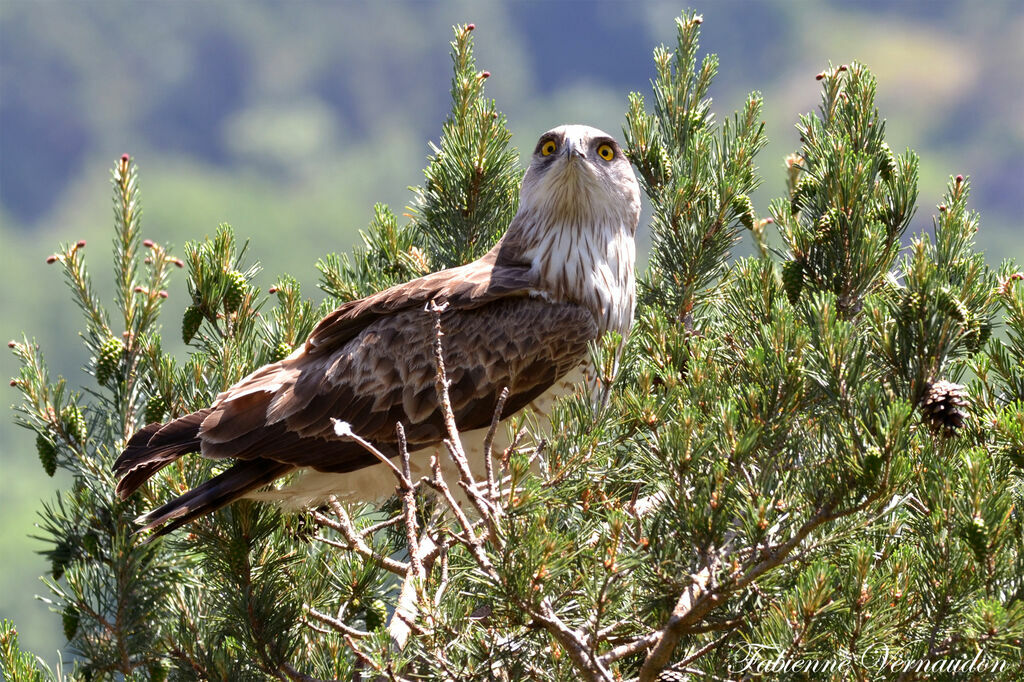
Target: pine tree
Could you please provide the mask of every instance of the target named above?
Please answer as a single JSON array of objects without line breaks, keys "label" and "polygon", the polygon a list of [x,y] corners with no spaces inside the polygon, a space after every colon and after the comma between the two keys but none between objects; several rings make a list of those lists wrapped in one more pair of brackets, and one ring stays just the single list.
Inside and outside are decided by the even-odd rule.
[{"label": "pine tree", "polygon": [[[1024,275],[1012,262],[991,269],[973,244],[980,218],[969,209],[969,180],[952,178],[930,231],[901,246],[917,200],[916,155],[891,151],[875,103],[876,79],[860,63],[823,70],[821,110],[800,118],[801,149],[787,157],[789,191],[759,220],[750,196],[761,180],[753,160],[764,144],[760,96],[752,93],[739,113],[719,125],[706,97],[718,60],[698,60],[700,15],[678,18],[676,47],[656,49],[651,112],[638,92],[629,96],[624,140],[652,206],[652,249],[634,329],[620,358],[617,338],[593,348],[593,361],[609,399],[599,404],[582,390],[558,404],[549,434],[519,419],[512,448],[493,454],[488,478],[469,495],[476,515],[464,515],[450,493],[470,480],[412,479],[406,454],[395,459],[396,497],[378,509],[331,500],[313,511],[287,514],[268,504],[241,501],[147,545],[130,519],[224,466],[194,456],[180,460],[126,502],[116,499],[110,465],[127,437],[143,423],[187,414],[256,367],[292,352],[331,306],[432,270],[472,260],[491,247],[513,216],[520,171],[506,126],[472,57],[472,25],[455,27],[451,110],[406,223],[382,205],[352,256],[327,255],[319,264],[326,302],[305,300],[295,279],[281,275],[266,297],[250,284],[257,271],[228,225],[205,241],[186,244],[181,261],[141,234],[137,168],[124,156],[114,169],[116,285],[111,309],[92,288],[82,243],[63,245],[49,261],[60,265],[83,315],[93,381],[79,392],[48,376],[39,346],[27,339],[10,344],[24,366],[13,382],[25,397],[16,419],[37,434],[38,457],[47,472],[68,471],[73,483],[47,505],[39,531],[52,567],[46,584],[76,659],[73,679],[676,680],[749,676],[854,679],[931,677],[977,658],[1000,680],[1023,675]],[[185,268],[191,304],[180,324],[191,354],[182,362],[162,351],[158,324],[167,279],[175,266]],[[12,625],[0,625],[0,664],[11,679],[51,679],[52,674],[19,649]],[[748,233],[759,255],[733,261],[729,250]],[[435,349],[442,403],[446,389],[440,334],[422,341]],[[450,457],[464,457],[454,430]]]}]

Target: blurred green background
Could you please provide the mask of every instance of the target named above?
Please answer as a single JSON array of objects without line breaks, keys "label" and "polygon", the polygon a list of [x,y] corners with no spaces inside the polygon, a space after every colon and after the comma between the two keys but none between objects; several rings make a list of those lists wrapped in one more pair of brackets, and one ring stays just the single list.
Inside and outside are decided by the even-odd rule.
[{"label": "blurred green background", "polygon": [[[264,264],[261,285],[289,271],[314,295],[318,256],[349,249],[379,200],[402,212],[448,108],[450,25],[475,21],[478,67],[492,72],[487,89],[509,118],[516,146],[529,153],[539,133],[562,122],[586,122],[620,136],[628,91],[649,92],[652,47],[674,41],[673,19],[685,6],[661,2],[337,3],[37,2],[2,0],[0,18],[0,337],[17,339],[23,331],[41,341],[52,368],[79,385],[86,356],[77,336],[80,320],[56,270],[43,264],[58,242],[85,239],[98,289],[107,296],[110,229],[109,169],[122,152],[132,153],[140,166],[144,237],[176,246],[211,233],[219,222],[229,222],[251,242],[251,255]],[[992,260],[1024,256],[1024,40],[1024,6],[1018,2],[779,2],[692,2],[704,15],[703,49],[719,53],[722,68],[713,89],[719,119],[739,106],[749,90],[762,90],[770,145],[759,159],[766,183],[754,200],[759,212],[784,191],[783,156],[797,147],[796,116],[817,106],[820,91],[813,76],[828,63],[861,59],[880,77],[879,102],[893,149],[914,148],[922,157],[921,205],[914,229],[925,229],[949,174],[972,176],[974,205],[983,214],[980,241]],[[59,620],[34,594],[47,592],[37,578],[46,568],[30,535],[41,502],[67,481],[46,478],[36,458],[33,435],[12,425],[8,411],[0,422],[0,617],[14,617],[26,646],[52,661],[63,642]],[[168,340],[176,340],[186,289],[180,273],[169,286]],[[13,377],[18,368],[10,354],[1,355],[0,374]],[[19,398],[8,388],[6,405]]]}]

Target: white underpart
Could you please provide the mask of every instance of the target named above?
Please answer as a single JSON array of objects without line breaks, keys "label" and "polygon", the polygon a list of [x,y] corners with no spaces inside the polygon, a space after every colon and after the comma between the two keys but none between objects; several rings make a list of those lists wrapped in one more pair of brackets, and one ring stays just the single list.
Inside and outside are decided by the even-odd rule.
[{"label": "white underpart", "polygon": [[[397,482],[392,471],[383,464],[375,464],[352,472],[342,473],[324,473],[309,469],[303,470],[285,488],[251,493],[246,498],[278,502],[289,508],[301,509],[316,506],[332,495],[349,502],[381,502],[395,493]],[[538,436],[547,435],[549,428],[548,416],[556,399],[568,394],[586,380],[581,368],[572,371],[533,401],[526,409],[536,417]],[[414,481],[430,474],[430,458],[436,454],[441,465],[443,475],[459,501],[465,507],[465,499],[458,484],[459,473],[445,447],[442,445],[410,453],[410,464]],[[483,454],[487,429],[478,429],[459,434],[475,480],[486,481],[486,467]],[[508,423],[502,423],[497,429],[491,453],[498,459],[511,441]]]},{"label": "white underpart", "polygon": [[[525,246],[522,256],[529,260],[541,278],[551,299],[572,301],[586,305],[594,314],[601,332],[615,330],[625,336],[631,327],[635,305],[635,249],[634,234],[639,213],[639,192],[634,178],[631,192],[612,191],[587,161],[577,159],[570,163],[559,159],[558,165],[537,179],[531,179],[532,167],[524,180],[520,211],[509,230]],[[566,126],[567,134],[577,135],[577,147],[586,147],[588,130],[578,126]]]}]

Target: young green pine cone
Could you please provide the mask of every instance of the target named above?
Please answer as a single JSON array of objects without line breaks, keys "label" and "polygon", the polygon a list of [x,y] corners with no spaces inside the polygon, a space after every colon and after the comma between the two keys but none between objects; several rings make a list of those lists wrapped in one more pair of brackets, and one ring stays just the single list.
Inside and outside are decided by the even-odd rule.
[{"label": "young green pine cone", "polygon": [[37,435],[36,444],[38,455],[44,470],[50,477],[54,476],[56,469],[56,446],[41,434]]},{"label": "young green pine cone", "polygon": [[739,194],[734,197],[732,201],[733,209],[735,210],[740,221],[747,229],[753,229],[755,217],[754,209],[750,197],[744,194]]},{"label": "young green pine cone", "polygon": [[975,514],[972,518],[970,523],[966,524],[963,529],[963,534],[964,538],[974,553],[976,558],[980,563],[984,564],[988,554],[988,531],[984,519],[979,515]]},{"label": "young green pine cone", "polygon": [[90,531],[83,536],[82,541],[82,547],[88,555],[95,557],[99,557],[101,554],[99,543],[99,535],[94,531]]},{"label": "young green pine cone", "polygon": [[225,306],[228,312],[233,312],[237,310],[245,296],[248,289],[248,284],[244,275],[240,272],[232,270],[226,274],[229,284],[224,297]]},{"label": "young green pine cone", "polygon": [[384,601],[380,599],[374,599],[366,608],[365,622],[368,631],[373,631],[385,624],[387,617],[387,607]]},{"label": "young green pine cone", "polygon": [[277,362],[287,357],[293,350],[292,346],[284,341],[276,345],[271,354],[271,362]]},{"label": "young green pine cone", "polygon": [[784,263],[782,273],[783,287],[791,304],[795,306],[798,301],[804,284],[804,274],[802,264],[795,260],[791,260]]},{"label": "young green pine cone", "polygon": [[829,239],[835,234],[835,230],[838,228],[841,217],[837,209],[831,208],[820,217],[815,227],[814,242],[819,244]]},{"label": "young green pine cone", "polygon": [[987,342],[991,336],[992,330],[992,325],[975,318],[969,323],[966,338],[966,343],[968,350],[972,353],[978,352]]},{"label": "young green pine cone", "polygon": [[867,484],[874,484],[881,472],[883,461],[882,452],[875,446],[870,446],[864,454],[862,465],[863,472],[862,477]]},{"label": "young green pine cone", "polygon": [[954,316],[960,323],[968,323],[972,317],[970,309],[967,306],[958,296],[952,295],[952,303],[955,310]]},{"label": "young green pine cone", "polygon": [[61,420],[66,433],[77,443],[84,444],[87,437],[87,425],[81,410],[75,405],[70,405],[61,412]]},{"label": "young green pine cone", "polygon": [[658,172],[658,179],[662,182],[666,181],[671,177],[673,169],[672,161],[667,151],[664,146],[660,146],[658,150],[658,164],[657,168]]},{"label": "young green pine cone", "polygon": [[167,408],[166,403],[160,395],[153,395],[147,401],[144,414],[145,424],[157,423],[161,422]]},{"label": "young green pine cone", "polygon": [[795,187],[791,197],[791,209],[794,214],[798,213],[806,207],[808,200],[816,190],[816,184],[813,179],[808,176],[805,176],[800,178]]},{"label": "young green pine cone", "polygon": [[187,308],[184,314],[182,322],[182,339],[186,344],[190,343],[198,331],[203,319],[203,314],[198,306],[192,305]]},{"label": "young green pine cone", "polygon": [[956,294],[944,287],[935,296],[942,311],[961,324],[967,323],[971,316],[970,310]]},{"label": "young green pine cone", "polygon": [[924,298],[920,292],[915,291],[913,292],[905,292],[901,304],[900,314],[904,322],[909,322],[916,319],[923,312],[925,303]]},{"label": "young green pine cone", "polygon": [[99,384],[106,385],[110,380],[119,367],[125,351],[124,343],[119,338],[111,337],[104,341],[100,348],[96,362],[96,378]]},{"label": "young green pine cone", "polygon": [[897,168],[897,159],[893,152],[887,143],[882,143],[882,151],[883,159],[880,167],[879,172],[883,180],[890,181]]}]

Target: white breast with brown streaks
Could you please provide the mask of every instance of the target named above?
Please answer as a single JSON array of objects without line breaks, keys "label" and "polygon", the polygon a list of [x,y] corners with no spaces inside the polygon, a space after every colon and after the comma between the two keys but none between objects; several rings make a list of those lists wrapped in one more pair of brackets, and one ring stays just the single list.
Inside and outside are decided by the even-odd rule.
[{"label": "white breast with brown streaks", "polygon": [[[324,473],[309,469],[300,472],[294,480],[282,489],[250,493],[247,498],[279,502],[290,508],[305,508],[315,506],[332,494],[348,502],[380,502],[396,492],[396,480],[390,469],[382,464],[375,464],[352,472],[340,473]],[[517,415],[529,414],[529,428],[539,435],[546,434],[551,426],[548,417],[556,400],[572,392],[587,379],[581,366],[568,374],[535,399]],[[413,481],[430,475],[430,461],[433,454],[438,456],[444,477],[462,503],[464,499],[458,484],[459,473],[445,447],[441,445],[411,453],[410,462]],[[486,481],[486,471],[483,453],[487,428],[460,433],[462,444],[475,480]],[[491,452],[497,459],[512,441],[508,419],[497,428]]]}]

